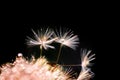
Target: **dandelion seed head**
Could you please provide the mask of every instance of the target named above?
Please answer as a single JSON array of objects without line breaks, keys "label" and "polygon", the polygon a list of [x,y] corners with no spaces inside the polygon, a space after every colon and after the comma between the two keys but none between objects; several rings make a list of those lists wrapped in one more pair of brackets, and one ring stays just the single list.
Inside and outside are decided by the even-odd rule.
[{"label": "dandelion seed head", "polygon": [[77,80],[90,80],[90,79],[93,75],[93,73],[89,70],[91,69],[87,69],[85,70],[81,70],[81,71]]},{"label": "dandelion seed head", "polygon": [[63,70],[63,67],[57,64],[53,65],[55,66],[50,65],[46,58],[45,57],[41,57],[37,59],[36,59],[33,57],[31,61],[27,60],[23,57],[22,53],[19,53],[17,58],[16,56],[16,60],[12,63],[7,63],[1,66],[3,67],[0,67],[0,80],[25,80],[23,79],[28,80],[90,80],[93,76],[94,74],[88,66],[91,65],[90,62],[90,61],[94,60],[94,54],[90,55],[90,51],[87,52],[86,50],[84,51],[83,51],[81,59],[82,59],[81,66],[81,71],[78,77],[79,78],[72,78],[71,75],[72,69],[68,70]]},{"label": "dandelion seed head", "polygon": [[29,61],[22,57],[17,57],[15,61],[12,63],[8,63],[1,67],[0,68],[1,72],[0,76],[0,80],[67,80],[69,77],[69,75],[65,73],[62,69],[62,66],[58,65],[54,67],[48,64],[48,61],[43,57],[40,58],[35,60]]}]

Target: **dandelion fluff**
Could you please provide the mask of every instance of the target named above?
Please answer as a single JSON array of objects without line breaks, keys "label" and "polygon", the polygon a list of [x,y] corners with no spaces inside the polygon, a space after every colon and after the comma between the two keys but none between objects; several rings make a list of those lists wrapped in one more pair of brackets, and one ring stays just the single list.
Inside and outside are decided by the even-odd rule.
[{"label": "dandelion fluff", "polygon": [[56,41],[56,42],[61,43],[61,44],[69,47],[75,50],[79,43],[79,39],[78,36],[73,34],[73,31],[66,29],[64,30],[60,29],[60,31],[56,31],[56,34],[54,34],[55,37],[59,37],[58,38]]}]

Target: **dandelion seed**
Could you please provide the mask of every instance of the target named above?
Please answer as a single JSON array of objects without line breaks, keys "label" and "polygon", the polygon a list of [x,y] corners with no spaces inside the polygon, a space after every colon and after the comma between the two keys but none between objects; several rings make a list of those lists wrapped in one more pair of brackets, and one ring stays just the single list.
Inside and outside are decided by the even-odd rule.
[{"label": "dandelion seed", "polygon": [[81,58],[82,64],[81,65],[83,69],[89,67],[87,66],[91,66],[91,63],[90,62],[95,59],[94,55],[95,57],[95,54],[90,55],[91,51],[88,51],[88,53],[85,49],[82,53]]},{"label": "dandelion seed", "polygon": [[81,70],[81,71],[77,80],[90,80],[90,79],[93,75],[93,73],[89,70],[91,69],[87,69],[85,70]]},{"label": "dandelion seed", "polygon": [[75,50],[78,45],[76,44],[79,44],[79,39],[77,35],[74,35],[72,31],[67,29],[64,31],[60,29],[59,34],[57,30],[55,36],[55,37],[59,37],[58,38],[56,41],[56,42],[61,43],[61,44],[69,47]]},{"label": "dandelion seed", "polygon": [[60,54],[61,53],[61,49],[63,45],[67,46],[75,50],[78,45],[76,44],[79,44],[79,39],[77,35],[74,35],[72,31],[67,29],[65,31],[60,28],[60,29],[59,33],[58,31],[55,32],[57,33],[53,35],[58,38],[56,41],[56,42],[61,43],[60,48],[58,54],[57,60],[56,63],[58,63]]},{"label": "dandelion seed", "polygon": [[47,28],[45,32],[42,28],[40,31],[39,30],[37,34],[33,29],[32,31],[34,35],[34,38],[36,39],[33,39],[29,37],[28,36],[27,44],[31,46],[33,46],[40,45],[41,49],[43,47],[46,51],[49,47],[50,48],[54,49],[55,47],[50,45],[51,43],[57,39],[58,38],[53,38],[53,40],[51,36],[52,36],[54,32],[51,30]]},{"label": "dandelion seed", "polygon": [[40,56],[42,56],[42,49],[43,47],[46,51],[49,47],[50,48],[54,49],[55,47],[50,45],[51,43],[57,39],[58,38],[54,38],[50,37],[52,36],[54,32],[50,29],[47,28],[45,32],[42,28],[40,31],[39,30],[37,34],[33,29],[32,31],[34,35],[34,38],[36,39],[33,39],[29,37],[28,36],[27,43],[28,45],[33,46],[39,45],[40,47],[41,53],[40,51]]},{"label": "dandelion seed", "polygon": [[81,71],[77,80],[89,80],[94,74],[90,69],[88,66],[92,65],[91,64],[90,62],[95,59],[95,57],[94,59],[95,54],[90,55],[91,51],[88,51],[88,52],[85,50],[83,50],[81,57],[81,62],[82,60],[81,65]]}]

